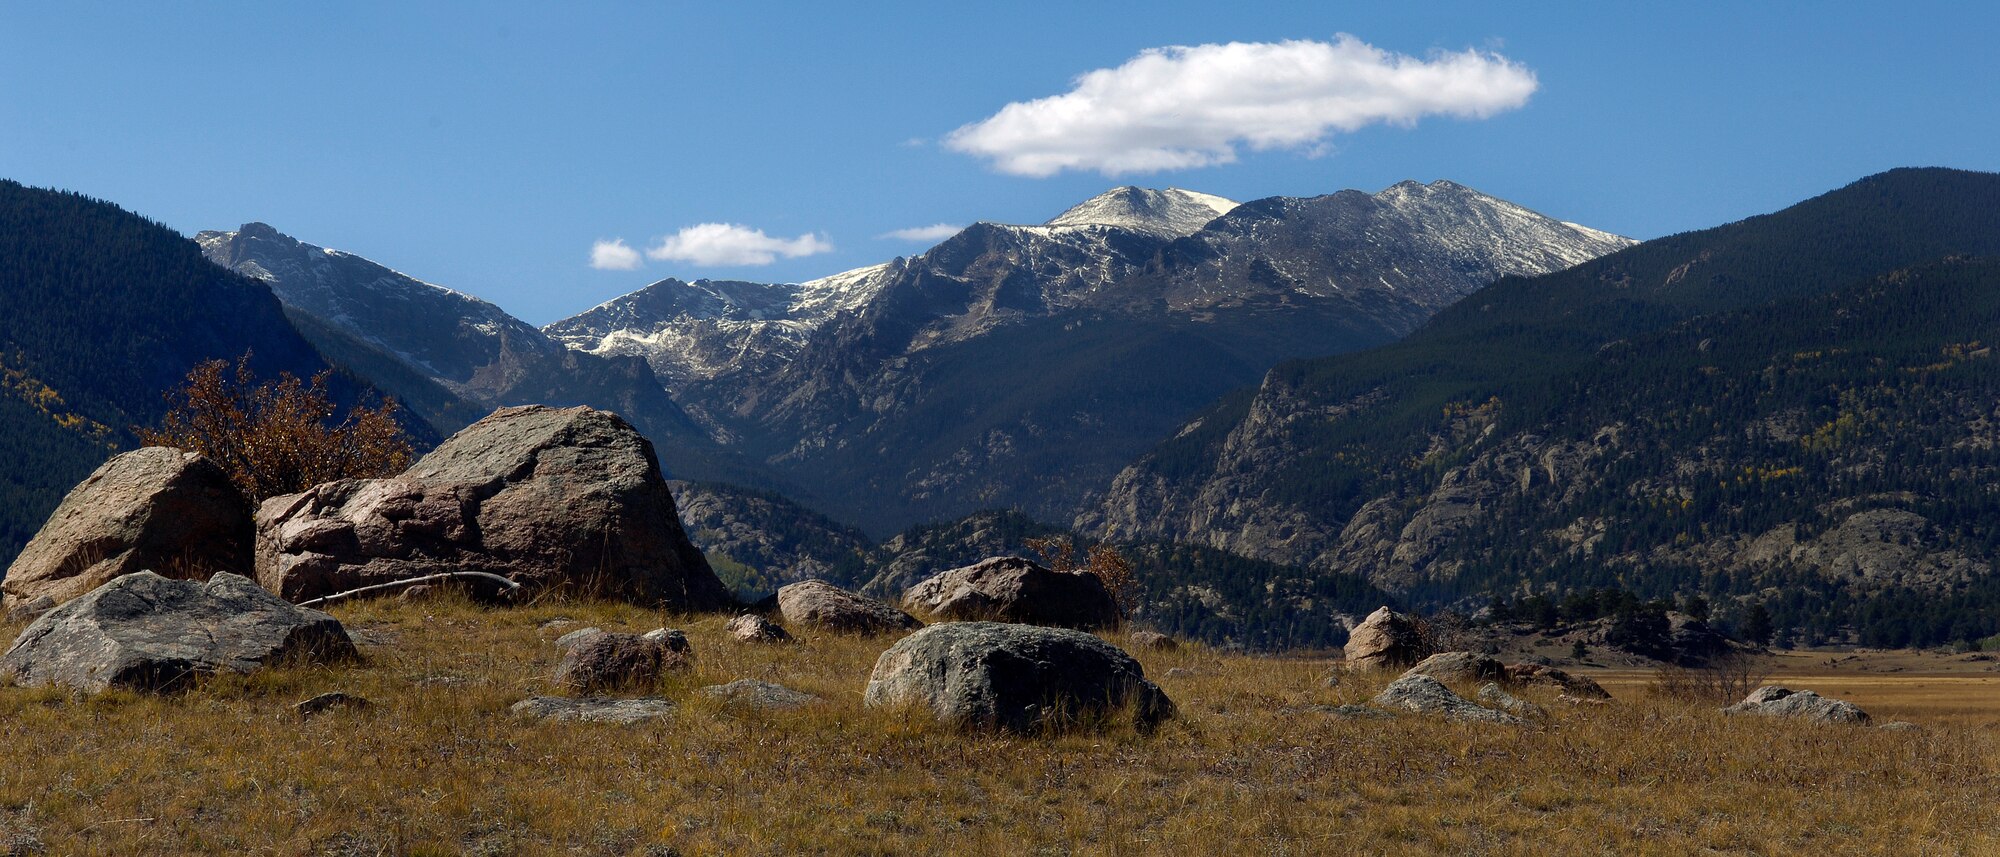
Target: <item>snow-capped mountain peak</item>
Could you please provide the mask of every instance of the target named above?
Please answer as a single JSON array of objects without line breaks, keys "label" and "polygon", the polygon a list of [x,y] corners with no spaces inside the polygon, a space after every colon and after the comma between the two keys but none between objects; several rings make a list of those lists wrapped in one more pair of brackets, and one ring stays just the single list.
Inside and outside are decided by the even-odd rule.
[{"label": "snow-capped mountain peak", "polygon": [[1112,189],[1070,208],[1044,224],[1051,227],[1098,226],[1116,227],[1166,238],[1174,238],[1192,234],[1214,219],[1235,208],[1239,203],[1219,196],[1175,188],[1160,190],[1125,186]]}]

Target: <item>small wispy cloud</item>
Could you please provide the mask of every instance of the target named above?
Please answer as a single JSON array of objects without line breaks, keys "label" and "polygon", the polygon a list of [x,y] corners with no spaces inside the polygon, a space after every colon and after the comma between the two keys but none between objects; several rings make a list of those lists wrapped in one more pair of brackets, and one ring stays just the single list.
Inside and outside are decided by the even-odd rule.
[{"label": "small wispy cloud", "polygon": [[639,251],[626,244],[623,239],[597,240],[592,246],[590,254],[590,264],[592,268],[600,270],[630,271],[639,268],[643,262]]},{"label": "small wispy cloud", "polygon": [[1493,51],[1436,52],[1425,58],[1387,52],[1343,33],[1330,42],[1306,40],[1149,48],[1120,66],[1083,73],[1068,93],[1009,104],[990,117],[958,128],[942,141],[947,148],[987,160],[1001,173],[1044,178],[1068,170],[1097,172],[1108,176],[1207,166],[1235,161],[1239,145],[1254,150],[1291,149],[1315,156],[1331,151],[1330,136],[1375,124],[1410,125],[1428,114],[1480,119],[1523,106],[1539,86],[1534,72]]},{"label": "small wispy cloud", "polygon": [[877,238],[915,242],[936,242],[952,236],[965,228],[961,225],[940,223],[929,226],[914,227],[895,230],[882,234]]},{"label": "small wispy cloud", "polygon": [[660,239],[658,244],[646,250],[646,256],[653,259],[685,262],[698,266],[753,266],[770,264],[781,257],[792,258],[831,252],[835,247],[824,237],[813,232],[789,239],[769,236],[761,230],[739,224],[703,223],[684,228]]}]

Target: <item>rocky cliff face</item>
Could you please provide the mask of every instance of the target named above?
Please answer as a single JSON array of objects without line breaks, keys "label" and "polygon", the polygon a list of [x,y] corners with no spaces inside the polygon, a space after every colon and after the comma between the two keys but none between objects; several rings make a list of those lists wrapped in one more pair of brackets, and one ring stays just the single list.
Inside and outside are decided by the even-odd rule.
[{"label": "rocky cliff face", "polygon": [[765,286],[668,280],[547,328],[574,349],[644,356],[660,376],[686,380],[676,399],[717,435],[793,480],[835,514],[882,534],[917,521],[959,517],[978,508],[1014,506],[1045,517],[1067,518],[1130,458],[1219,393],[1251,380],[1279,359],[1337,352],[1393,340],[1444,306],[1499,275],[1547,272],[1618,248],[1630,242],[1554,220],[1448,182],[1409,183],[1374,194],[1351,191],[1308,199],[1277,198],[1245,204],[1182,190],[1114,189],[1037,226],[977,223],[919,256],[806,284]]}]

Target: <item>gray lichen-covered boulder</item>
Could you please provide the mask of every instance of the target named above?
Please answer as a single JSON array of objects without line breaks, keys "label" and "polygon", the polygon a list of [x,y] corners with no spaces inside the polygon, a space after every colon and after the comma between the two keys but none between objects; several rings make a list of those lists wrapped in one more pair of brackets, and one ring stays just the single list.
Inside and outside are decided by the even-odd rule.
[{"label": "gray lichen-covered boulder", "polygon": [[879,657],[864,693],[864,702],[871,707],[913,706],[928,709],[944,722],[969,727],[995,727],[1021,732],[1081,725],[1115,713],[1129,715],[1137,726],[1146,729],[1174,715],[1175,706],[1162,690],[1145,678],[1141,665],[1131,656],[1093,635],[1073,630],[986,622],[959,622],[934,625],[903,638]]},{"label": "gray lichen-covered boulder", "polygon": [[810,627],[837,632],[860,634],[881,634],[918,628],[923,624],[914,617],[883,602],[845,590],[821,580],[806,580],[784,586],[776,594],[777,607],[786,622],[796,627]]},{"label": "gray lichen-covered boulder", "polygon": [[225,672],[246,673],[280,663],[346,661],[359,655],[340,623],[329,615],[281,601],[246,577],[220,572],[206,582],[172,580],[146,571],[121,577],[42,616],[26,629],[0,660],[0,674],[26,685],[57,684],[92,693],[114,687],[157,692],[175,691],[201,676]]},{"label": "gray lichen-covered boulder", "polygon": [[905,591],[902,602],[905,609],[947,620],[988,620],[1091,630],[1116,626],[1122,618],[1117,603],[1098,575],[1087,571],[1056,571],[1019,557],[994,557],[932,576]]},{"label": "gray lichen-covered boulder", "polygon": [[1725,714],[1746,714],[1797,718],[1822,723],[1867,725],[1871,718],[1867,713],[1850,702],[1823,697],[1810,690],[1795,691],[1778,685],[1768,685],[1757,688],[1741,702],[1723,709]]},{"label": "gray lichen-covered boulder", "polygon": [[1345,662],[1349,669],[1364,670],[1380,670],[1405,668],[1415,664],[1429,654],[1413,619],[1395,612],[1384,606],[1373,612],[1362,622],[1351,630],[1344,650]]},{"label": "gray lichen-covered boulder", "polygon": [[1438,653],[1427,657],[1405,672],[1404,676],[1427,675],[1445,682],[1462,682],[1469,683],[1504,680],[1506,676],[1505,666],[1498,660],[1478,653],[1459,651]]},{"label": "gray lichen-covered boulder", "polygon": [[653,686],[669,671],[690,667],[689,650],[685,637],[642,635],[599,631],[582,637],[567,646],[555,674],[555,684],[576,692],[591,693]]},{"label": "gray lichen-covered boulder", "polygon": [[256,568],[260,583],[292,601],[443,571],[487,571],[541,589],[558,588],[674,609],[719,609],[733,602],[699,550],[688,541],[650,442],[617,415],[585,407],[559,409],[536,405],[504,408],[457,433],[396,478],[340,481],[265,501],[257,512]]},{"label": "gray lichen-covered boulder", "polygon": [[1371,704],[1394,711],[1404,711],[1441,716],[1455,721],[1516,725],[1523,721],[1519,718],[1507,713],[1483,707],[1456,694],[1436,679],[1426,675],[1409,675],[1397,679],[1372,699]]},{"label": "gray lichen-covered boulder", "polygon": [[147,447],[114,456],[72,489],[7,570],[0,588],[10,609],[46,597],[58,604],[81,595],[123,575],[146,570],[171,578],[204,580],[218,571],[249,575],[252,565],[252,528],[249,504],[218,465],[201,455],[163,447]]}]

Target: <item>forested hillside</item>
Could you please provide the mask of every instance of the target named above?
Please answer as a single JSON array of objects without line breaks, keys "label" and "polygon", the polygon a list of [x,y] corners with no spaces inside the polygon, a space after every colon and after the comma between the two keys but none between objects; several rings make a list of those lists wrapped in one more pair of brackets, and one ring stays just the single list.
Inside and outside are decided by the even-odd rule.
[{"label": "forested hillside", "polygon": [[[287,321],[277,301],[262,283],[221,270],[204,258],[199,247],[172,230],[101,200],[0,181],[0,416],[0,561],[10,561],[68,490],[117,449],[133,445],[132,427],[153,424],[166,408],[164,393],[179,386],[195,363],[253,354],[251,366],[263,378],[288,372],[305,377],[327,368],[327,364]],[[334,385],[337,396],[350,401],[364,391],[362,383],[342,377]]]},{"label": "forested hillside", "polygon": [[1775,214],[1649,242],[1555,275],[1504,279],[1447,310],[1403,342],[1360,354],[1280,365],[1258,389],[1227,398],[1120,476],[1108,503],[1079,523],[1105,537],[1181,539],[1331,573],[1355,573],[1422,603],[1481,604],[1486,596],[1607,586],[1653,595],[1709,593],[1729,612],[1765,602],[1779,621],[1812,636],[1892,644],[1941,642],[2000,631],[2000,579],[1993,574],[2000,498],[1991,488],[2000,459],[2000,364],[1989,358],[2000,323],[2000,266],[1978,258],[2000,254],[2000,175],[1931,169],[1886,172]]}]

